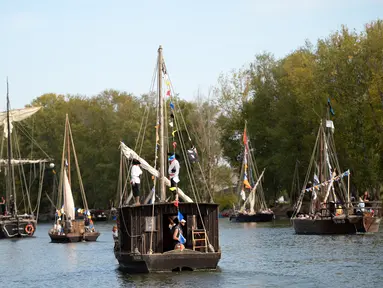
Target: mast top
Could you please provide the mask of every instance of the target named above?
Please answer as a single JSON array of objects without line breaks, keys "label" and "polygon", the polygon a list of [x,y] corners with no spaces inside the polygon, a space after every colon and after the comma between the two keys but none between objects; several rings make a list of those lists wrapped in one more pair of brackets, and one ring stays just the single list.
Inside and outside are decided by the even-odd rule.
[{"label": "mast top", "polygon": [[159,45],[158,51],[159,53],[161,49],[162,51],[162,45]]}]

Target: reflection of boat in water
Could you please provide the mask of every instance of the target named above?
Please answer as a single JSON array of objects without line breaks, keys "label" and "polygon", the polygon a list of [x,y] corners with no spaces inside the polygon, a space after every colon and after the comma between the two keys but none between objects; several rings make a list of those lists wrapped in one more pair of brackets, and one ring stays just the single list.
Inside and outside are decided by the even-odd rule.
[{"label": "reflection of boat in water", "polygon": [[[41,194],[43,186],[42,184],[44,177],[46,163],[50,159],[25,159],[26,151],[22,151],[23,147],[28,147],[21,144],[27,144],[34,147],[31,143],[20,143],[19,137],[26,137],[31,140],[30,134],[25,130],[25,126],[20,129],[18,122],[28,118],[38,112],[41,107],[32,107],[14,110],[10,110],[8,87],[7,81],[7,112],[0,112],[0,125],[4,125],[2,144],[6,144],[6,155],[0,157],[0,171],[4,173],[6,195],[0,195],[0,239],[5,238],[20,238],[33,236],[37,226],[37,219],[39,211]],[[38,192],[36,208],[32,208],[31,199],[30,194],[33,182],[38,182]],[[29,178],[32,182],[28,183]],[[31,153],[30,147],[28,153]],[[35,142],[33,138],[32,143]]]},{"label": "reflection of boat in water", "polygon": [[[251,152],[253,149],[249,149],[250,143],[249,144],[246,128],[246,124],[243,135],[243,142],[244,148],[240,179],[243,179],[238,186],[238,191],[241,197],[239,201],[243,201],[241,209],[237,210],[234,209],[232,214],[230,215],[229,220],[233,222],[268,222],[274,220],[274,214],[272,210],[267,207],[262,187],[261,181],[264,171],[259,175],[257,169],[255,161]],[[245,191],[249,191],[247,198]],[[250,209],[245,209],[248,205]]]},{"label": "reflection of boat in water", "polygon": [[[357,204],[350,202],[350,170],[337,174],[340,169],[335,148],[333,136],[333,125],[332,121],[326,121],[327,134],[321,120],[309,167],[303,188],[297,202],[297,207],[291,219],[296,233],[299,234],[352,234],[370,232],[378,232],[381,219],[381,202],[369,202],[370,208],[359,208],[352,205]],[[311,198],[309,211],[301,211],[302,206],[305,195],[310,196],[311,193]],[[314,184],[308,183],[309,179],[313,179]],[[348,185],[345,184],[344,177],[347,177]]]},{"label": "reflection of boat in water", "polygon": [[[162,56],[162,47],[158,49],[157,77],[158,87],[158,108],[155,143],[153,143],[155,154],[153,167],[135,152],[123,143],[120,144],[121,153],[119,191],[120,204],[118,210],[118,238],[115,243],[114,253],[121,269],[130,273],[165,272],[184,270],[216,270],[218,262],[221,257],[221,251],[219,245],[218,220],[218,204],[193,202],[179,187],[172,187],[168,198],[176,196],[176,201],[168,202],[166,186],[171,186],[171,181],[165,176],[166,166],[166,139],[173,142],[174,152],[169,159],[175,163],[176,155],[176,148],[181,149],[184,155],[190,156],[183,159],[185,164],[184,169],[191,173],[199,167],[192,166],[197,160],[194,148],[187,150],[182,137],[183,133],[187,133],[178,103],[172,96],[170,89],[171,85]],[[143,203],[137,206],[129,204],[132,193],[128,197],[126,185],[131,180],[126,177],[129,167],[128,163],[134,159],[138,160],[142,169],[153,175],[153,188]],[[182,225],[183,237],[187,240],[174,239],[173,226],[169,226],[173,217],[185,219],[187,223]],[[165,121],[165,101],[162,95],[162,80],[169,88],[167,94],[170,101],[169,122]],[[190,188],[193,192],[195,202],[201,197],[194,181],[190,178]],[[161,123],[169,123],[170,136],[165,135],[166,126]],[[160,203],[156,198],[157,190],[160,195]],[[184,202],[178,202],[178,195]],[[156,164],[159,158],[159,170]],[[144,144],[144,137],[139,135],[142,139]],[[193,141],[189,135],[189,142]]]},{"label": "reflection of boat in water", "polygon": [[[54,226],[48,233],[52,242],[61,243],[88,241],[96,241],[100,233],[96,231],[93,225],[88,208],[86,197],[82,182],[78,163],[69,122],[68,115],[66,115],[65,131],[64,135],[63,154],[61,165],[60,182],[59,184],[58,203],[57,207],[64,207],[57,210],[57,212]],[[76,214],[74,200],[71,186],[70,171],[70,147],[72,147],[73,151],[82,199],[85,211],[79,211],[83,213],[84,219],[80,219],[76,218]],[[63,203],[61,203],[62,197],[63,199]]]}]

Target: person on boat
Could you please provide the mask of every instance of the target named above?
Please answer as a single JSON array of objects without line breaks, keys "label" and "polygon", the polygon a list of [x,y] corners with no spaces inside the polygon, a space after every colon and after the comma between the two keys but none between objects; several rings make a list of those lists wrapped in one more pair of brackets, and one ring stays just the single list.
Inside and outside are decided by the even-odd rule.
[{"label": "person on boat", "polygon": [[130,182],[132,186],[133,195],[135,198],[135,203],[136,205],[140,205],[140,177],[142,173],[142,171],[140,168],[140,164],[141,164],[138,160],[134,159],[133,160],[133,165],[131,171],[131,180]]},{"label": "person on boat", "polygon": [[113,238],[115,241],[118,240],[118,230],[116,225],[114,225],[112,229],[112,232]]},{"label": "person on boat", "polygon": [[174,215],[173,217],[171,216],[168,217],[169,223],[169,229],[171,234],[173,234],[173,230],[176,225],[173,219]]},{"label": "person on boat", "polygon": [[0,203],[0,215],[5,215],[6,213],[6,207],[5,203],[6,203],[5,199],[2,195]]},{"label": "person on boat", "polygon": [[169,159],[168,157],[169,163],[168,172],[171,184],[170,190],[173,191],[175,191],[175,201],[178,201],[178,184],[180,180],[179,177],[180,166],[179,162],[177,158],[179,158],[178,155],[170,153],[168,153]]},{"label": "person on boat", "polygon": [[183,235],[183,231],[182,227],[185,225],[186,221],[183,219],[180,221],[179,222],[177,217],[176,219],[175,217],[174,222],[179,224],[174,227],[173,238],[175,246],[174,250],[180,249],[181,251],[185,249],[184,245],[183,244],[185,243]]},{"label": "person on boat", "polygon": [[72,232],[73,225],[72,222],[72,217],[71,219],[70,215],[66,221],[66,225],[65,225],[68,229],[69,233]]},{"label": "person on boat", "polygon": [[15,211],[15,204],[14,199],[12,194],[10,197],[10,214],[13,215]]},{"label": "person on boat", "polygon": [[56,230],[58,235],[59,233],[59,236],[62,232],[62,227],[60,223],[61,218],[58,218],[57,223]]},{"label": "person on boat", "polygon": [[94,225],[93,226],[93,221],[94,220],[90,219],[89,224],[89,228],[90,232],[95,232]]},{"label": "person on boat", "polygon": [[371,204],[369,203],[371,199],[370,200],[370,196],[368,192],[369,191],[365,191],[362,197],[361,196],[361,201],[365,203],[365,207],[371,207]]}]

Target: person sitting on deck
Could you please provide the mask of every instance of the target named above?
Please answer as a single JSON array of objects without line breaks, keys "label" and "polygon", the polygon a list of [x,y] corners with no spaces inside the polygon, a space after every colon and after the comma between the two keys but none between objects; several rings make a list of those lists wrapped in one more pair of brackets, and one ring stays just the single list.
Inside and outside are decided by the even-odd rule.
[{"label": "person sitting on deck", "polygon": [[179,177],[180,166],[179,162],[177,158],[179,158],[177,154],[168,153],[169,159],[168,157],[169,163],[168,172],[171,184],[170,190],[175,192],[175,201],[178,201],[178,184],[180,180]]},{"label": "person sitting on deck", "polygon": [[135,205],[140,205],[140,175],[142,174],[142,170],[141,170],[139,165],[141,164],[138,160],[134,159],[133,160],[133,165],[131,171],[131,180],[130,182],[132,186],[133,195],[135,198]]},{"label": "person sitting on deck", "polygon": [[[182,252],[185,248],[185,246],[183,245],[186,241],[184,237],[183,238],[183,233],[182,226],[184,226],[186,222],[183,218],[180,222],[179,220],[179,224],[174,227],[173,238],[175,245],[175,250],[180,249]],[[178,218],[175,218],[174,221],[176,223],[178,222]]]},{"label": "person sitting on deck", "polygon": [[93,224],[93,220],[90,219],[89,224],[89,228],[90,232],[95,232],[94,225]]}]

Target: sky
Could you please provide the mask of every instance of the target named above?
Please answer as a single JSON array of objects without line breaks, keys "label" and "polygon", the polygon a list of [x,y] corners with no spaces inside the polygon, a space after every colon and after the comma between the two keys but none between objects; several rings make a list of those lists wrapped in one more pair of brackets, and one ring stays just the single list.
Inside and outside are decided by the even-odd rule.
[{"label": "sky", "polygon": [[256,54],[268,51],[279,58],[304,45],[306,39],[314,43],[341,28],[342,24],[359,31],[369,22],[383,16],[383,0],[196,0],[190,1],[162,0],[80,0],[53,1],[49,0],[0,0],[0,91],[4,96],[0,104],[1,111],[6,107],[6,77],[9,77],[11,108],[20,108],[44,93],[95,95],[106,89],[115,89],[139,95],[149,91],[156,61],[158,45],[162,45],[165,61],[175,90],[183,99],[194,100],[198,93],[207,95],[209,88],[217,83],[219,75],[242,67],[253,61]]}]

